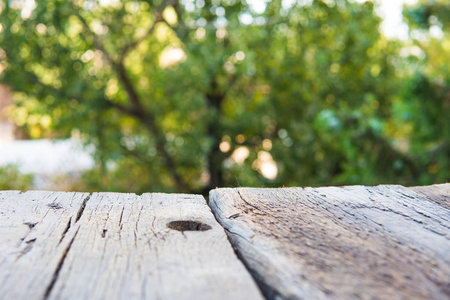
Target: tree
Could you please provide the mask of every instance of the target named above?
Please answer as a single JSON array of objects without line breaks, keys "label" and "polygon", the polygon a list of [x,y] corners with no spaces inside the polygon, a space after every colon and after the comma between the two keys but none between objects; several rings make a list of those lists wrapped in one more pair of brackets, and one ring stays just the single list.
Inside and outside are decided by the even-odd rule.
[{"label": "tree", "polygon": [[34,124],[24,123],[41,136],[45,126],[63,138],[75,133],[96,147],[97,169],[87,175],[94,189],[143,192],[151,190],[205,192],[217,186],[232,185],[310,185],[356,183],[369,184],[388,182],[408,183],[417,181],[416,165],[409,155],[396,148],[389,128],[392,124],[392,105],[400,87],[395,65],[399,43],[385,39],[376,29],[381,21],[370,2],[362,4],[344,1],[300,1],[288,6],[285,1],[270,1],[264,9],[237,0],[191,1],[81,1],[37,1],[34,10],[20,6],[20,0],[3,4],[1,15],[2,80],[14,89],[17,106],[36,116]]},{"label": "tree", "polygon": [[408,45],[403,49],[407,58],[405,69],[410,75],[405,82],[402,99],[397,110],[399,119],[403,124],[404,135],[408,136],[407,140],[410,148],[410,152],[416,159],[418,167],[423,170],[417,183],[428,184],[436,182],[448,182],[450,177],[450,60],[450,4],[446,1],[419,1],[416,5],[405,8],[404,13],[405,18],[409,25],[411,38]]}]

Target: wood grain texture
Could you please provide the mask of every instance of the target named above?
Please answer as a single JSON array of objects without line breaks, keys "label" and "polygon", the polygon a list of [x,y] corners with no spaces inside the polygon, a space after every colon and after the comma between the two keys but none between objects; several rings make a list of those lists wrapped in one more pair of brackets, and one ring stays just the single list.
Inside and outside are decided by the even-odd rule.
[{"label": "wood grain texture", "polygon": [[0,299],[44,299],[55,280],[57,271],[73,239],[78,226],[77,219],[82,213],[83,205],[88,198],[88,194],[80,193],[46,192],[37,191],[22,193],[15,191],[9,192],[0,192]]},{"label": "wood grain texture", "polygon": [[448,195],[448,185],[434,187],[432,193],[424,194],[424,189],[409,189],[401,186],[305,188],[261,189],[244,188],[212,190],[210,194],[210,205],[218,220],[224,227],[238,253],[258,281],[268,298],[301,299],[450,299],[450,209],[438,201],[433,201],[437,195]]},{"label": "wood grain texture", "polygon": [[[90,199],[79,222],[80,226],[68,252],[49,295],[49,299],[258,299],[262,297],[257,286],[244,266],[237,258],[222,228],[216,221],[205,201],[201,196],[190,195],[146,194],[140,197],[133,194],[96,193]],[[169,223],[173,221],[189,221],[184,223]]]},{"label": "wood grain texture", "polygon": [[418,193],[423,195],[425,196],[427,200],[435,202],[440,205],[448,209],[450,209],[450,183],[446,183],[448,184],[440,184],[428,186],[423,186],[411,187],[411,189]]}]

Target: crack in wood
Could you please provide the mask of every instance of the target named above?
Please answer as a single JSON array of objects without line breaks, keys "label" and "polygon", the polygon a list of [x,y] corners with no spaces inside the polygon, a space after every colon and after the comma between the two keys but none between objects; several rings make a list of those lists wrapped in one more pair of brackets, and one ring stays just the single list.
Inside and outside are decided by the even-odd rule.
[{"label": "crack in wood", "polygon": [[24,224],[28,226],[31,232],[31,230],[37,225],[37,221],[36,223],[30,222],[25,222]]},{"label": "crack in wood", "polygon": [[236,189],[236,191],[243,202],[247,204],[247,205],[252,207],[256,209],[262,213],[257,213],[253,211],[251,212],[254,214],[258,214],[262,216],[268,215],[267,214],[264,210],[253,204],[252,204],[245,199],[242,195],[239,189]]},{"label": "crack in wood", "polygon": [[88,195],[83,201],[81,206],[80,207],[80,208],[77,213],[76,220],[75,218],[75,223],[77,223],[83,214],[85,208],[87,203],[89,200],[91,196],[92,195]]},{"label": "crack in wood", "polygon": [[49,207],[56,210],[58,209],[62,209],[63,207],[58,203],[51,203],[47,205]]},{"label": "crack in wood", "polygon": [[230,216],[227,217],[227,219],[235,219],[239,217],[240,215],[240,213],[235,213],[237,214],[234,214]]},{"label": "crack in wood", "polygon": [[36,238],[32,239],[24,242],[27,244],[26,246],[19,254],[16,258],[16,261],[29,252],[30,252],[33,247],[36,240]]},{"label": "crack in wood", "polygon": [[[22,241],[18,244],[20,245],[30,234],[33,230],[33,228],[39,223],[37,222],[27,222],[23,223],[23,224],[28,226],[29,230],[26,234],[26,235],[19,239]],[[16,259],[21,258],[19,257],[23,255],[21,255]]]},{"label": "crack in wood", "polygon": [[62,242],[66,234],[69,230],[71,226],[71,222],[72,218],[71,216],[64,231],[61,236],[61,238],[58,243],[58,245]]},{"label": "crack in wood", "polygon": [[78,233],[79,228],[78,228],[73,237],[64,251],[53,274],[52,279],[50,283],[47,288],[43,298],[43,300],[45,300],[49,299],[50,294],[58,278],[58,277],[63,265],[69,251]]},{"label": "crack in wood", "polygon": [[122,221],[123,215],[125,208],[125,204],[122,208],[121,214],[120,215],[119,222],[118,222],[121,228],[122,226]]}]

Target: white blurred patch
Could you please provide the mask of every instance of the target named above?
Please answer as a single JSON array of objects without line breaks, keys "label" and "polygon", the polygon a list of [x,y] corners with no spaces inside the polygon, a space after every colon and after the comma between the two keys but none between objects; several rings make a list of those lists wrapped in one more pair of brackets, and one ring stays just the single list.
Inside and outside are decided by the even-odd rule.
[{"label": "white blurred patch", "polygon": [[421,59],[425,58],[425,53],[420,47],[416,46],[411,46],[409,47],[404,47],[401,49],[400,54],[402,57],[415,56]]},{"label": "white blurred patch", "polygon": [[260,151],[259,153],[258,151],[258,157],[253,163],[253,168],[257,170],[265,177],[271,180],[275,179],[277,176],[278,172],[278,168],[276,163],[273,159],[269,152],[264,151]]},{"label": "white blurred patch", "polygon": [[21,173],[33,174],[35,177],[35,188],[45,188],[48,183],[47,180],[60,175],[74,173],[79,173],[94,168],[94,162],[92,157],[93,147],[87,149],[82,146],[81,142],[74,139],[69,139],[60,141],[42,140],[18,140],[14,141],[0,142],[0,165],[13,164],[17,165]]},{"label": "white blurred patch", "polygon": [[249,150],[247,147],[243,146],[241,146],[236,149],[231,156],[232,161],[239,165],[243,164],[249,155]]},{"label": "white blurred patch", "polygon": [[[402,12],[403,4],[412,5],[416,4],[419,0],[380,0],[375,2],[379,4],[379,5],[376,11],[383,19],[382,23],[380,27],[381,32],[388,38],[396,38],[402,40],[408,40],[408,32],[409,28],[405,22],[403,22],[403,17]],[[366,2],[364,1],[357,1],[360,2]]]},{"label": "white blurred patch", "polygon": [[161,54],[159,62],[161,67],[164,68],[173,65],[182,61],[185,60],[186,56],[184,51],[180,48],[171,48],[163,51],[163,53]]},{"label": "white blurred patch", "polygon": [[434,25],[430,27],[429,32],[432,37],[437,39],[441,39],[444,35],[444,33],[442,29],[438,26],[436,25]]}]

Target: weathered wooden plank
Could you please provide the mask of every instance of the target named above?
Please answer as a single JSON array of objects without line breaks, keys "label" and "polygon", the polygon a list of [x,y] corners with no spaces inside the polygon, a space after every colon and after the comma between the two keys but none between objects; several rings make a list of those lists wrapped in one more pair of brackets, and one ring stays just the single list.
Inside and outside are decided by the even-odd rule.
[{"label": "weathered wooden plank", "polygon": [[53,282],[60,264],[73,238],[77,225],[77,217],[81,215],[84,204],[89,194],[79,193],[45,192],[35,191],[24,193],[14,192],[0,192],[0,299],[43,299]]},{"label": "weathered wooden plank", "polygon": [[[399,186],[385,186],[371,187],[353,186],[355,187],[260,189],[242,188],[213,190],[210,194],[210,205],[217,218],[226,230],[234,246],[269,298],[304,299],[450,299],[450,210],[432,201],[413,190]],[[448,193],[448,186],[442,186]]]},{"label": "weathered wooden plank", "polygon": [[421,186],[413,187],[409,188],[420,194],[425,195],[428,200],[435,202],[444,207],[448,209],[450,209],[450,183],[446,183],[448,184],[440,184],[428,186]]},{"label": "weathered wooden plank", "polygon": [[80,227],[64,261],[49,295],[48,299],[260,299],[261,295],[257,286],[244,266],[237,258],[222,228],[216,221],[205,201],[201,196],[160,194],[145,194],[140,197],[133,194],[96,193],[90,199],[79,222]]}]

